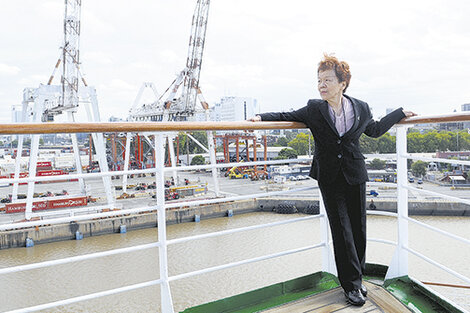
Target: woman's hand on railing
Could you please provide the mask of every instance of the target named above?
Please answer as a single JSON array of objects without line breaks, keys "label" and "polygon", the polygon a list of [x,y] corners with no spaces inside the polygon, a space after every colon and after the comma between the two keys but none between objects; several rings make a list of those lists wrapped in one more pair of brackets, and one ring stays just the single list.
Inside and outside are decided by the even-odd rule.
[{"label": "woman's hand on railing", "polygon": [[409,117],[417,116],[417,114],[411,111],[407,111],[403,110],[403,114],[404,113],[406,118],[411,118]]},{"label": "woman's hand on railing", "polygon": [[261,116],[259,115],[255,115],[255,116],[248,119],[246,120],[249,121],[253,122],[257,122],[261,121]]}]

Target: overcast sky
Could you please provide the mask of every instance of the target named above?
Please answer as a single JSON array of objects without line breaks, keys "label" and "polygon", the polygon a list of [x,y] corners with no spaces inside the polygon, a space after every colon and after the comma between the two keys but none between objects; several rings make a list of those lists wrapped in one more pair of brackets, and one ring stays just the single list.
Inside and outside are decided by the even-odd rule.
[{"label": "overcast sky", "polygon": [[[280,111],[303,107],[309,98],[319,98],[316,88],[316,67],[324,52],[332,53],[351,64],[352,78],[347,94],[368,102],[376,116],[383,115],[386,108],[404,107],[424,115],[449,113],[470,101],[470,1],[466,0],[330,1],[298,0],[285,1],[263,0],[211,0],[200,85],[203,93],[211,106],[223,96],[239,96],[256,98],[262,111]],[[197,0],[82,0],[82,24],[80,45],[82,68],[88,83],[96,87],[103,121],[113,115],[125,119],[143,81],[154,82],[159,92],[165,90],[185,64],[192,17]],[[46,83],[58,58],[63,39],[64,0],[16,0],[2,1],[0,12],[0,107],[3,113],[0,117],[0,122],[10,122],[11,105],[21,104],[23,87],[36,87],[41,83]],[[144,97],[150,99],[148,92]]]}]

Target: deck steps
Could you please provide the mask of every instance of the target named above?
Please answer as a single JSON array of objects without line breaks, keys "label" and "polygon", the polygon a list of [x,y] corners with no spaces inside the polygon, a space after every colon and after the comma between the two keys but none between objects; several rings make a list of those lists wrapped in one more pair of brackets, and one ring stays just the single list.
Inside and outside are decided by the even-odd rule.
[{"label": "deck steps", "polygon": [[287,303],[283,305],[262,311],[260,312],[267,313],[318,313],[337,312],[344,313],[351,312],[396,313],[411,312],[408,308],[384,289],[377,285],[368,282],[364,282],[368,290],[368,294],[366,304],[361,307],[357,307],[347,304],[344,295],[343,290],[339,287],[322,293]]}]

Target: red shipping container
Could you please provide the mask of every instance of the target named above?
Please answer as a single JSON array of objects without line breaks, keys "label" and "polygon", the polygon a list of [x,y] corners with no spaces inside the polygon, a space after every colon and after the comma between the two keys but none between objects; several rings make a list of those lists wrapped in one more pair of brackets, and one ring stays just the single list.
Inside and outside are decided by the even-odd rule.
[{"label": "red shipping container", "polygon": [[[24,178],[29,176],[27,172],[20,172],[19,174],[19,178]],[[10,178],[14,178],[15,174],[14,173],[10,173]],[[28,183],[24,182],[23,183],[19,183],[19,185],[25,185]]]},{"label": "red shipping container", "polygon": [[62,170],[48,170],[44,171],[38,171],[36,175],[37,176],[51,176],[62,175],[67,174]]},{"label": "red shipping container", "polygon": [[[28,177],[28,173],[26,172],[20,172],[19,174],[19,178],[23,178]],[[10,173],[10,178],[14,178],[15,174],[14,173]]]},{"label": "red shipping container", "polygon": [[46,161],[42,162],[37,162],[37,168],[46,167],[50,168],[52,167],[52,163],[49,161]]},{"label": "red shipping container", "polygon": [[[33,211],[52,209],[63,208],[68,207],[87,206],[87,196],[80,196],[82,197],[65,198],[52,200],[44,201],[33,202]],[[26,208],[26,203],[9,203],[5,205],[5,213],[13,213],[24,212]]]},{"label": "red shipping container", "polygon": [[[5,212],[7,213],[11,213],[24,212],[26,208],[26,203],[7,203],[5,206]],[[48,201],[39,201],[37,202],[33,202],[33,206],[32,210],[35,211],[48,209]]]},{"label": "red shipping container", "polygon": [[87,199],[85,195],[81,197],[68,198],[64,199],[50,200],[48,202],[48,209],[52,209],[68,207],[86,206],[87,204]]}]

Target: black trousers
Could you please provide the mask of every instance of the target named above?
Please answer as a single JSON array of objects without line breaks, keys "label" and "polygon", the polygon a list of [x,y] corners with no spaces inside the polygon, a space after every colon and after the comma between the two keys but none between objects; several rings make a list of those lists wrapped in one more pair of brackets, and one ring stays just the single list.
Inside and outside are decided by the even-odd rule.
[{"label": "black trousers", "polygon": [[357,185],[349,185],[346,181],[341,171],[333,183],[327,184],[319,183],[320,188],[328,217],[333,241],[335,260],[339,278],[341,285],[345,291],[350,291],[361,287],[362,279],[362,275],[365,269],[366,235],[366,206],[365,183]]}]

